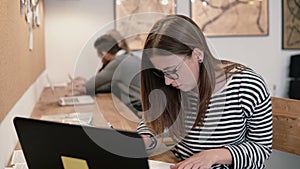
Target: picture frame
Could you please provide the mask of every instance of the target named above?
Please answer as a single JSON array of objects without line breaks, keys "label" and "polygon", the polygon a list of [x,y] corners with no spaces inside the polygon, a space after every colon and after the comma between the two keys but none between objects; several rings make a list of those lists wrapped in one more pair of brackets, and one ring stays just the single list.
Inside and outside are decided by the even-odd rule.
[{"label": "picture frame", "polygon": [[198,25],[202,30],[206,36],[267,36],[269,32],[268,23],[268,0],[252,1],[243,1],[237,0],[233,1],[227,0],[191,0],[190,4],[191,12],[191,17]]},{"label": "picture frame", "polygon": [[176,14],[176,0],[142,0],[144,1],[136,0],[115,0],[115,29],[119,31],[123,35],[127,42],[131,50],[139,50],[143,48],[146,38],[150,30],[155,22],[164,16],[170,14]]},{"label": "picture frame", "polygon": [[300,49],[300,9],[299,4],[295,3],[297,2],[293,0],[282,0],[282,49]]}]

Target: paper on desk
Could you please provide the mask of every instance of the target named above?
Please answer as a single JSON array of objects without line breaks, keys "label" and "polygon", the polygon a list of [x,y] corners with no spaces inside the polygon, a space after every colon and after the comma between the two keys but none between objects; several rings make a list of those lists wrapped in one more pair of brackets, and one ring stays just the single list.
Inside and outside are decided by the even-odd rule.
[{"label": "paper on desk", "polygon": [[12,160],[11,161],[11,165],[14,165],[18,163],[26,163],[26,161],[22,150],[15,150],[13,153]]},{"label": "paper on desk", "polygon": [[11,162],[12,167],[13,165],[12,169],[28,169],[24,155],[22,150],[15,150],[13,153],[13,154]]},{"label": "paper on desk", "polygon": [[28,169],[28,167],[26,163],[16,163],[15,165],[14,163],[13,169]]},{"label": "paper on desk", "polygon": [[149,166],[150,169],[170,169],[170,165],[174,165],[175,164],[164,162],[152,160],[148,160]]},{"label": "paper on desk", "polygon": [[89,126],[93,126],[93,113],[91,112],[77,112],[73,113],[64,114],[52,115],[43,115],[41,118],[41,120],[51,121],[65,123],[71,124],[84,125]]}]

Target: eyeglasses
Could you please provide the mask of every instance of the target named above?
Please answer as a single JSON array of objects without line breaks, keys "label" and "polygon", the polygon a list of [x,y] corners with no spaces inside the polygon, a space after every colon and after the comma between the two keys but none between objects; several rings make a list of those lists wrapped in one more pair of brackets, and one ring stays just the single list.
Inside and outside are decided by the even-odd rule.
[{"label": "eyeglasses", "polygon": [[172,80],[176,80],[180,77],[179,76],[177,72],[182,64],[183,64],[186,58],[185,56],[183,60],[182,58],[182,61],[176,66],[175,67],[173,70],[168,70],[164,72],[159,70],[155,69],[152,71],[154,75],[158,77],[159,78],[164,79],[166,77]]}]

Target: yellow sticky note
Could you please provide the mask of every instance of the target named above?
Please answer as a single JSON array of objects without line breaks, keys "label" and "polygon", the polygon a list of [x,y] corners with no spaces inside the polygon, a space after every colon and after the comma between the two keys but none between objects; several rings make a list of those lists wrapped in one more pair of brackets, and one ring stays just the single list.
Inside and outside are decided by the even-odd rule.
[{"label": "yellow sticky note", "polygon": [[63,162],[64,169],[89,169],[88,166],[87,161],[83,159],[75,158],[71,157],[61,156],[62,164]]}]

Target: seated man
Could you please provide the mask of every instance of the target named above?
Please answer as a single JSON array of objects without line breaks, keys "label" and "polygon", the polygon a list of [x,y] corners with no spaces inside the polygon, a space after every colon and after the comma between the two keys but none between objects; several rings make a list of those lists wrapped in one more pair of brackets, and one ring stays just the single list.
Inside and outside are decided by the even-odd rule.
[{"label": "seated man", "polygon": [[142,110],[140,96],[140,74],[141,58],[138,56],[131,54],[132,55],[124,58],[123,58],[121,62],[116,69],[113,76],[111,86],[111,92],[115,94],[123,102],[134,112],[137,113],[141,111]]},{"label": "seated man", "polygon": [[94,46],[97,50],[98,55],[102,60],[103,65],[96,75],[87,80],[81,77],[77,77],[72,81],[73,85],[73,95],[79,95],[83,94],[94,95],[97,93],[109,92],[113,92],[117,96],[133,111],[137,113],[141,110],[140,98],[140,94],[139,87],[140,89],[139,78],[140,64],[141,60],[138,56],[134,56],[130,51],[130,53],[125,50],[119,46],[124,46],[117,42],[113,36],[108,34],[104,34],[95,41]]}]

